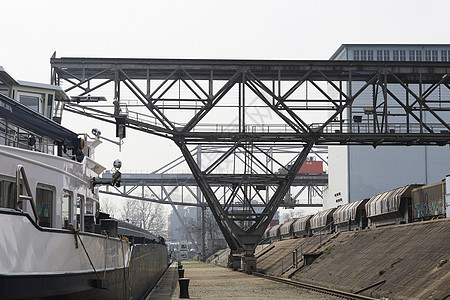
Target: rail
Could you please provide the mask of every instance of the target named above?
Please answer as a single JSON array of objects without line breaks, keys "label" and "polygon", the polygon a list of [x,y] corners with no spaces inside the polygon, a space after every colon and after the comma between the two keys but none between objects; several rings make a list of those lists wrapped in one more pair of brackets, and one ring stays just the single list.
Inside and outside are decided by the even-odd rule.
[{"label": "rail", "polygon": [[[18,165],[16,172],[16,188],[15,209],[21,211],[23,210],[20,206],[20,204],[25,200],[26,200],[30,201],[35,218],[36,223],[39,224],[39,218],[30,187],[27,178],[24,167],[22,165]],[[27,195],[22,194],[21,187],[21,179],[22,179]]]},{"label": "rail", "polygon": [[332,296],[346,299],[359,300],[371,300],[376,299],[370,297],[356,294],[323,287],[316,285],[303,283],[298,281],[294,281],[289,279],[286,279],[259,273],[253,271],[252,275],[264,278],[270,280],[301,288]]}]

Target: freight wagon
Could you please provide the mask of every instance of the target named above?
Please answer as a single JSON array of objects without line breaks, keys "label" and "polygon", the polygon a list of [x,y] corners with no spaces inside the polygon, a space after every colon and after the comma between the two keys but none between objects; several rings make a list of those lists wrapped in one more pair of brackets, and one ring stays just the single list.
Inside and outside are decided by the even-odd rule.
[{"label": "freight wagon", "polygon": [[445,217],[446,215],[446,209],[445,196],[446,184],[445,180],[440,182],[416,188],[412,190],[412,209],[413,221],[429,220],[429,219]]},{"label": "freight wagon", "polygon": [[411,211],[411,191],[422,185],[413,184],[394,189],[374,196],[369,200],[365,206],[366,212],[369,219],[369,227],[377,227],[391,225],[401,224],[410,222],[412,220]]},{"label": "freight wagon", "polygon": [[333,216],[334,210],[335,212],[336,208],[332,208],[317,213],[310,219],[311,229],[313,234],[317,233],[322,234],[326,234],[334,232]]},{"label": "freight wagon", "polygon": [[348,203],[348,204],[338,207],[333,214],[333,216],[336,232],[356,230],[357,229],[365,229],[368,225],[368,219],[366,215],[365,205],[369,200],[368,198],[357,201]]},{"label": "freight wagon", "polygon": [[393,189],[376,195],[369,199],[368,198],[346,204],[339,207],[318,212],[314,215],[310,215],[299,218],[286,223],[270,227],[266,231],[264,235],[265,240],[276,241],[283,239],[302,237],[309,236],[313,234],[327,234],[335,232],[347,231],[392,225],[401,224],[450,216],[450,176],[447,176],[446,180],[436,183],[424,186],[419,184],[413,184]]},{"label": "freight wagon", "polygon": [[293,224],[293,236],[296,237],[303,237],[310,236],[312,235],[310,221],[313,215],[307,215],[296,220]]},{"label": "freight wagon", "polygon": [[281,239],[288,239],[293,236],[293,230],[292,226],[295,221],[296,220],[290,220],[292,221],[285,222],[285,223],[281,225],[280,230]]}]

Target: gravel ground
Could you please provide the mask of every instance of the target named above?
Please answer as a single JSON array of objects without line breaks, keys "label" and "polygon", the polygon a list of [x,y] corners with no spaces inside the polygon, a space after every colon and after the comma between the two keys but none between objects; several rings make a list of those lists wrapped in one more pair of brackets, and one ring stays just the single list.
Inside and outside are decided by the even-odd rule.
[{"label": "gravel ground", "polygon": [[[230,269],[218,267],[208,264],[196,262],[183,262],[183,266],[185,270],[185,277],[190,278],[189,289],[189,293],[190,299],[286,299],[309,299],[313,300],[324,299],[337,299],[331,297],[311,292],[265,279],[245,274],[245,273],[233,271]],[[179,290],[178,284],[172,295],[172,299],[179,299]]]}]

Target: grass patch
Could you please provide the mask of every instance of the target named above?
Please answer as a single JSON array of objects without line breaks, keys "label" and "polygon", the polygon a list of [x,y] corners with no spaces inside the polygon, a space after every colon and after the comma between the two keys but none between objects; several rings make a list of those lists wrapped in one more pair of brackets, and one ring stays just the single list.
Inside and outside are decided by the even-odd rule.
[{"label": "grass patch", "polygon": [[390,264],[389,268],[393,268],[396,264],[400,263],[402,260],[401,258],[397,258],[397,260]]},{"label": "grass patch", "polygon": [[183,268],[187,269],[190,268],[204,268],[213,267],[211,264],[198,261],[189,260],[187,261],[182,261]]},{"label": "grass patch", "polygon": [[[389,265],[387,269],[388,270],[393,268],[394,266],[402,261],[402,258],[397,258],[397,260],[396,260]],[[379,271],[379,276],[383,275],[383,274],[387,271],[383,269]]]},{"label": "grass patch", "polygon": [[322,256],[321,257],[325,255],[326,255],[330,254],[333,249],[334,246],[330,246],[332,247],[328,247],[322,252]]}]

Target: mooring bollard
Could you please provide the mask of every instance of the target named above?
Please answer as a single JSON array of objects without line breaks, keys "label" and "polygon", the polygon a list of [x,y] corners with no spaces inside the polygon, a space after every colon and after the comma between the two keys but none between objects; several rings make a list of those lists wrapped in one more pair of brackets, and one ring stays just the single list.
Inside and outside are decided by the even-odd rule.
[{"label": "mooring bollard", "polygon": [[189,289],[189,283],[190,279],[188,278],[179,278],[179,283],[180,293],[179,298],[189,298],[189,292],[188,287]]},{"label": "mooring bollard", "polygon": [[178,269],[178,277],[180,278],[184,278],[184,271],[186,270],[182,269]]}]

